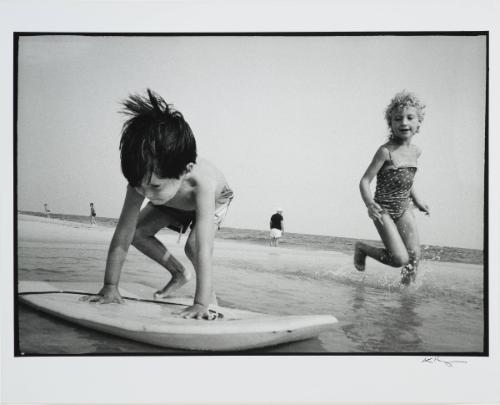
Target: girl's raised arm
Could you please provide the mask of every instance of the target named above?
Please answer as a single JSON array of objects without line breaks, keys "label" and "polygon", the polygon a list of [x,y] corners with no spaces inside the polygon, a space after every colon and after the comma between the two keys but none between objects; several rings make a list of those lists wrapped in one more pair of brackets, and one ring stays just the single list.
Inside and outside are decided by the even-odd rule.
[{"label": "girl's raised arm", "polygon": [[361,179],[359,186],[362,198],[368,210],[368,214],[371,219],[383,223],[382,218],[382,214],[383,210],[374,200],[371,192],[370,185],[374,178],[385,162],[389,157],[389,153],[387,149],[382,146],[377,151],[373,159]]},{"label": "girl's raised arm", "polygon": [[385,161],[389,158],[388,154],[388,150],[382,146],[377,151],[370,164],[362,177],[359,185],[362,198],[364,202],[367,207],[374,203],[370,187],[371,183],[378,172],[382,167]]}]

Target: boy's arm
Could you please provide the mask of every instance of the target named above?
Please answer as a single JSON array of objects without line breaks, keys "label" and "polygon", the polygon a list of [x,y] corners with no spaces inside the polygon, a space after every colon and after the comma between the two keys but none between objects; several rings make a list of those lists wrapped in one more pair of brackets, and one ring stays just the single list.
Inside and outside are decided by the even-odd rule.
[{"label": "boy's arm", "polygon": [[104,281],[105,285],[118,285],[120,275],[123,264],[134,235],[140,210],[144,197],[137,193],[134,188],[128,185],[123,207],[109,249],[106,265],[105,277]]},{"label": "boy's arm", "polygon": [[196,194],[196,226],[194,227],[195,237],[196,260],[194,264],[196,272],[196,287],[194,301],[192,306],[181,312],[181,316],[200,319],[209,317],[208,306],[211,302],[213,294],[212,281],[212,267],[213,245],[215,229],[214,221],[215,203],[215,184],[204,184],[197,187]]},{"label": "boy's arm", "polygon": [[383,210],[378,204],[374,202],[370,186],[371,183],[381,168],[388,157],[388,152],[386,148],[380,147],[377,151],[373,159],[361,179],[359,186],[362,198],[365,204],[368,209],[368,213],[371,219],[376,220],[382,223],[382,218],[381,214]]},{"label": "boy's arm", "polygon": [[113,236],[110,245],[107,258],[103,288],[99,291],[99,297],[91,300],[103,303],[118,302],[123,302],[118,290],[118,285],[123,264],[134,235],[140,210],[144,197],[139,194],[128,184],[123,207]]},{"label": "boy's arm", "polygon": [[210,302],[212,291],[212,260],[213,250],[214,228],[215,196],[215,187],[201,187],[196,197],[196,203],[197,207],[196,212],[197,223],[195,228],[196,236],[195,244],[197,253],[197,270],[196,268],[197,281],[195,297],[195,302],[207,306]]}]

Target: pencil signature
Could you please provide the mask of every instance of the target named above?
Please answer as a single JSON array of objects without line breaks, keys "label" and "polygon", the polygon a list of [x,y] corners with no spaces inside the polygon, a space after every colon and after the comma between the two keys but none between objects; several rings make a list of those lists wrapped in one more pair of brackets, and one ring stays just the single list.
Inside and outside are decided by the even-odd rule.
[{"label": "pencil signature", "polygon": [[464,360],[452,360],[446,361],[448,360],[443,360],[438,356],[428,356],[430,357],[425,357],[422,361],[422,363],[432,364],[439,363],[446,365],[448,367],[453,367],[454,364],[458,363],[462,363],[464,364],[468,362]]}]

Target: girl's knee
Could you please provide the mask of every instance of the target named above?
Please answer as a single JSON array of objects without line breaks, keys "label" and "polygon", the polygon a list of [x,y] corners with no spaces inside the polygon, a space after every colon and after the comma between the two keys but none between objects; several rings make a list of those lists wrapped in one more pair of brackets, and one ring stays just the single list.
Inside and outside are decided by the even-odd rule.
[{"label": "girl's knee", "polygon": [[410,258],[408,253],[406,252],[399,252],[391,255],[391,262],[392,266],[396,267],[400,267],[404,266],[409,263]]}]

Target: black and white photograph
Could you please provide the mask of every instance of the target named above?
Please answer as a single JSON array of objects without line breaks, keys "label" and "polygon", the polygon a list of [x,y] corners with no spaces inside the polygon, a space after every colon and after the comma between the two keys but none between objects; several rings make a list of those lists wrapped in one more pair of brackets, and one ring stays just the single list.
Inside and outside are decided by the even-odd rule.
[{"label": "black and white photograph", "polygon": [[[234,397],[236,383],[223,395],[206,381],[211,400],[304,400],[370,401],[369,391],[349,397],[345,391],[296,394],[312,361],[318,384],[353,375],[382,363],[399,380],[423,373],[431,385],[433,372],[449,369],[461,375],[454,380],[448,373],[440,389],[453,386],[480,365],[499,374],[491,317],[498,309],[495,263],[488,245],[497,232],[493,205],[488,203],[496,173],[490,169],[492,80],[491,26],[421,29],[387,28],[314,29],[295,26],[290,29],[225,28],[175,30],[175,24],[156,25],[153,32],[115,23],[107,30],[105,24],[44,27],[21,25],[10,33],[12,107],[1,112],[13,125],[2,137],[9,138],[12,169],[11,265],[5,266],[9,331],[3,334],[2,349],[15,376],[29,365],[59,372],[83,364],[108,376],[116,368],[130,380],[149,386],[172,376],[206,380],[214,363],[225,377],[233,367],[267,375],[279,367],[288,376],[295,367],[299,373],[279,381],[296,386],[287,393]],[[99,402],[158,402],[159,387],[140,396],[110,393],[106,382],[94,375]],[[179,387],[191,386],[185,378],[164,401],[200,401],[198,392],[183,396]],[[92,402],[85,392],[76,398],[52,392],[43,397],[50,402]],[[447,400],[492,399],[488,390],[470,397],[447,390]],[[415,402],[445,398],[424,392],[394,399]],[[11,390],[8,400],[39,401],[34,387],[32,395]],[[260,386],[263,392],[277,387],[267,380]]]},{"label": "black and white photograph", "polygon": [[254,353],[487,353],[484,343],[484,181],[487,33],[415,35],[293,35],[152,36],[18,35],[17,226],[17,278],[21,304],[18,308],[19,354],[167,353],[174,351],[250,351]]}]

